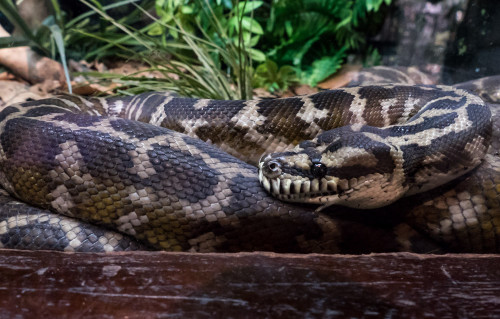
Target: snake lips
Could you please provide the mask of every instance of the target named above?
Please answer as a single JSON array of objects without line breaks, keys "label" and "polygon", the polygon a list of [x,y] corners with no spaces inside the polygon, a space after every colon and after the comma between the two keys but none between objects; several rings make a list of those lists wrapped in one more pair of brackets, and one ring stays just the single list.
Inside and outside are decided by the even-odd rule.
[{"label": "snake lips", "polygon": [[[335,152],[324,150],[323,154],[314,154],[314,150],[307,148],[301,149],[304,143],[292,151],[287,152],[270,154],[262,158],[259,164],[259,179],[263,187],[276,198],[286,201],[319,204],[317,212],[331,205],[339,205],[364,209],[382,207],[402,197],[407,188],[401,186],[401,180],[392,172],[399,171],[391,165],[375,164],[387,159],[382,155],[350,147],[345,147]],[[376,163],[362,167],[358,163]],[[392,158],[387,160],[392,163]]]},{"label": "snake lips", "polygon": [[262,186],[275,197],[285,201],[320,204],[319,210],[331,205],[341,205],[355,208],[368,209],[381,207],[390,204],[403,197],[427,191],[450,181],[478,166],[485,155],[491,134],[491,113],[481,100],[461,90],[455,90],[446,97],[438,97],[428,102],[412,117],[405,123],[379,127],[357,123],[325,131],[312,140],[302,142],[290,151],[271,154],[261,158],[259,165],[259,176]]},{"label": "snake lips", "polygon": [[348,185],[344,179],[341,184],[337,177],[326,176],[327,167],[320,163],[314,163],[309,170],[310,177],[294,175],[283,171],[286,165],[283,159],[268,156],[259,162],[259,179],[263,187],[276,198],[283,200],[294,202],[300,202],[320,204],[324,202],[329,204],[323,207],[330,205],[339,198],[339,193],[349,192]]}]

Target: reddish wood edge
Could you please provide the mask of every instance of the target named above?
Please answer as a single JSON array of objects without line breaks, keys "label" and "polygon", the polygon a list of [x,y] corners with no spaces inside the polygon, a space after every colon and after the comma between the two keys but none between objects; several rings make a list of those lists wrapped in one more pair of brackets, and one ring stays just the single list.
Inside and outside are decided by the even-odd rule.
[{"label": "reddish wood edge", "polygon": [[140,252],[101,254],[69,253],[37,251],[0,250],[0,318],[29,317],[73,317],[140,318],[162,317],[189,318],[213,318],[222,317],[255,318],[262,317],[285,318],[374,317],[432,317],[447,318],[466,317],[475,318],[500,316],[500,255],[421,255],[405,253],[355,256],[347,255],[300,255],[267,253],[205,254],[155,252]]}]

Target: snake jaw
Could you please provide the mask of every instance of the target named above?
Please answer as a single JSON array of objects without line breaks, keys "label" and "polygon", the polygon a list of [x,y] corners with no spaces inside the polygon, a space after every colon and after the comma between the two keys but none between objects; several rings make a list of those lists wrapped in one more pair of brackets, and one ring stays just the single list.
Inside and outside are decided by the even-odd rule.
[{"label": "snake jaw", "polygon": [[287,201],[320,204],[325,204],[327,199],[329,205],[338,198],[339,192],[342,193],[344,189],[342,187],[345,183],[340,182],[339,178],[330,176],[323,176],[318,178],[307,176],[298,176],[287,172],[287,166],[284,160],[279,157],[272,157],[268,155],[261,158],[259,165],[259,181],[266,191],[278,199]]},{"label": "snake jaw", "polygon": [[259,179],[263,187],[276,198],[287,201],[298,202],[324,204],[324,198],[328,198],[329,202],[333,197],[337,198],[342,191],[338,184],[338,178],[329,178],[329,180],[322,178],[321,180],[315,179],[294,179],[290,176],[284,175],[274,178],[270,178],[264,174],[263,175],[262,170],[259,173]]}]

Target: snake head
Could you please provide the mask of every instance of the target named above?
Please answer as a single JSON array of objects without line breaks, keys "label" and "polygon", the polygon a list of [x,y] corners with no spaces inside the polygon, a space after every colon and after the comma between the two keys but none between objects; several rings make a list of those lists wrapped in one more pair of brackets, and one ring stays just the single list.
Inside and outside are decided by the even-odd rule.
[{"label": "snake head", "polygon": [[339,192],[343,193],[343,188],[338,186],[339,179],[333,176],[327,176],[328,168],[319,160],[311,160],[302,154],[292,154],[292,152],[278,153],[270,154],[261,158],[259,162],[259,179],[263,187],[276,198],[285,201],[323,204],[321,208],[331,205],[338,199]]},{"label": "snake head", "polygon": [[319,204],[318,211],[333,204],[366,209],[384,206],[400,198],[407,189],[404,185],[404,174],[396,174],[402,171],[398,166],[402,165],[402,161],[398,161],[396,151],[386,144],[371,140],[364,135],[355,133],[343,135],[328,131],[322,134],[315,139],[301,143],[291,151],[269,154],[262,157],[259,162],[259,179],[263,187],[276,198],[284,201]]}]

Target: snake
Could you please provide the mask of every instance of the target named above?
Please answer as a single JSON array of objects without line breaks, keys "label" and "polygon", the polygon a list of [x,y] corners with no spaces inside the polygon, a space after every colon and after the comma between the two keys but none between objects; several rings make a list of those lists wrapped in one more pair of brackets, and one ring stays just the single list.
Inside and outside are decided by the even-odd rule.
[{"label": "snake", "polygon": [[[486,154],[491,138],[491,112],[482,100],[460,89],[441,87],[370,86],[365,86],[341,91],[320,93],[306,97],[316,110],[326,110],[322,115],[308,112],[315,120],[308,122],[319,123],[322,119],[332,119],[333,107],[325,107],[320,96],[333,94],[349,101],[344,103],[332,102],[331,106],[351,105],[342,111],[337,129],[327,130],[313,139],[301,143],[294,149],[265,156],[259,163],[261,181],[266,190],[283,200],[323,204],[320,209],[336,204],[359,208],[376,208],[390,204],[402,197],[424,192],[453,180],[478,166]],[[415,107],[419,104],[424,107]]]},{"label": "snake", "polygon": [[[498,106],[489,100],[496,93],[488,79],[450,87],[410,84],[375,84],[322,91],[308,95],[275,99],[224,101],[180,97],[168,92],[154,92],[125,97],[89,98],[67,95],[6,106],[0,110],[0,183],[4,189],[0,198],[0,247],[7,248],[81,251],[158,250],[204,252],[268,251],[306,253],[362,253],[391,251],[438,252],[498,252],[500,245],[500,159],[500,123]],[[480,98],[469,91],[479,92]]]}]

